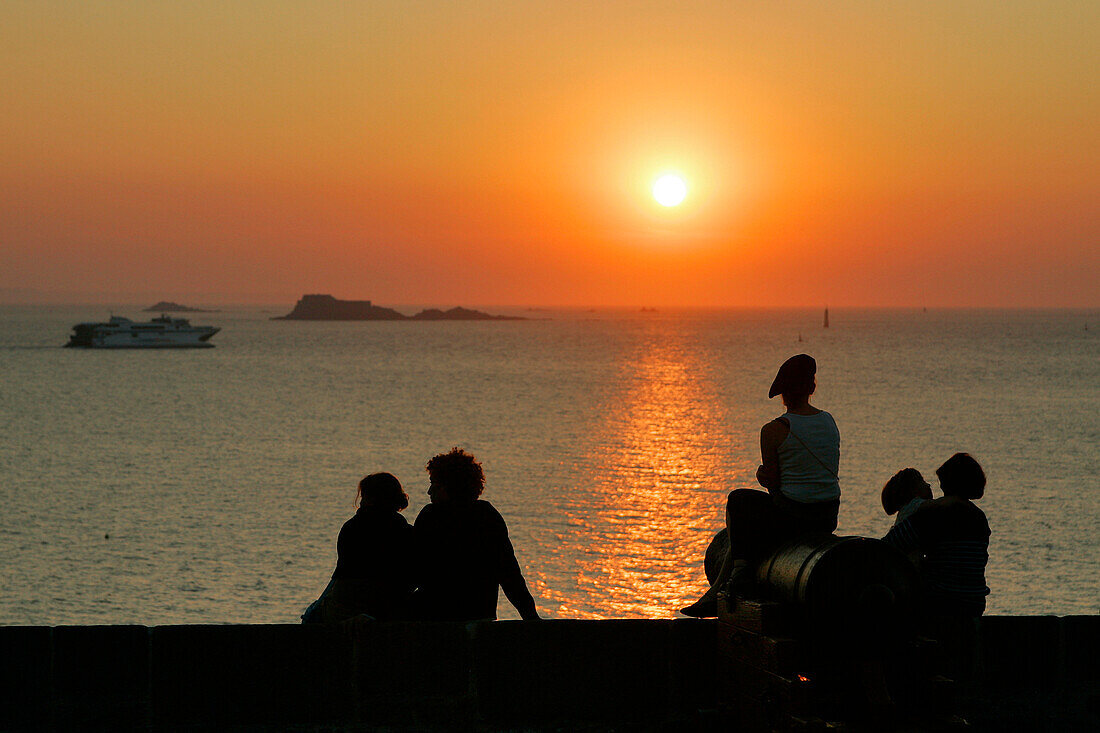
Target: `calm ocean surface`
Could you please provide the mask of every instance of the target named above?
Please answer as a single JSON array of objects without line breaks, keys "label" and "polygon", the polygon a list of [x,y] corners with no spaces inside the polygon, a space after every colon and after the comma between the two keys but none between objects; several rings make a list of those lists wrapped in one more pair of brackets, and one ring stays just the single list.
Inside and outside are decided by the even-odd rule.
[{"label": "calm ocean surface", "polygon": [[[487,476],[486,498],[502,512],[542,615],[561,618],[668,618],[705,589],[701,554],[721,525],[724,497],[731,488],[755,486],[759,425],[783,411],[765,395],[776,368],[789,355],[804,351],[819,359],[817,405],[834,413],[842,434],[840,534],[884,535],[890,525],[879,504],[879,488],[894,471],[911,464],[935,483],[933,470],[955,450],[970,451],[990,477],[983,508],[991,524],[990,614],[1098,613],[1100,599],[1100,311],[833,311],[831,329],[822,330],[820,311],[515,312],[540,319],[520,322],[315,323],[269,321],[289,305],[193,315],[192,323],[222,326],[214,349],[182,351],[102,351],[59,348],[76,321],[107,319],[109,307],[0,307],[0,624],[293,623],[324,586],[335,564],[335,540],[362,474],[385,469],[398,475],[410,495],[409,522],[427,501],[426,460],[458,444],[480,457]],[[139,307],[115,306],[114,313],[138,318]],[[501,617],[517,617],[502,596]]]}]

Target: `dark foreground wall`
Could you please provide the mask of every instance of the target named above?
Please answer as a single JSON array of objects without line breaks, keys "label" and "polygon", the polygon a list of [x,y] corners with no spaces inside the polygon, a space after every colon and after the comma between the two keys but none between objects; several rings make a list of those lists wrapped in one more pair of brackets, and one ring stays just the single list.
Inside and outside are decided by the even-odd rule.
[{"label": "dark foreground wall", "polygon": [[1005,731],[1059,733],[1063,731],[1100,731],[1100,616],[1036,617],[993,617],[981,619],[975,664],[977,678],[973,684],[962,686],[960,706],[972,726],[982,731]]},{"label": "dark foreground wall", "polygon": [[252,626],[0,627],[0,730],[151,727],[156,730],[199,730],[211,727],[246,726],[250,729],[354,730],[370,727],[525,727],[545,721],[671,721],[712,704],[713,692],[714,625],[698,621],[514,622],[469,623],[359,623],[330,627],[290,625]]},{"label": "dark foreground wall", "polygon": [[[573,621],[392,624],[356,623],[340,626],[0,627],[0,730],[265,730],[346,731],[371,729],[590,730],[709,730],[726,728],[717,710],[715,632],[713,621]],[[1092,730],[1100,712],[1100,626],[1098,617],[994,617],[984,619],[978,653],[979,678],[963,700],[976,730]]]}]

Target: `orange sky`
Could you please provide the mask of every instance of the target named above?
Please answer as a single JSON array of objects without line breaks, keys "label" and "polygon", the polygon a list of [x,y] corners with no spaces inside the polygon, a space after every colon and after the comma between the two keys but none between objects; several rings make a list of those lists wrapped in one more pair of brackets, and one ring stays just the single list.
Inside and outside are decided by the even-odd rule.
[{"label": "orange sky", "polygon": [[[75,3],[34,0],[0,7],[0,302],[98,302],[168,298],[201,304],[292,301],[307,291],[393,304],[807,306],[1100,306],[1100,93],[1098,89],[1100,4],[1078,2],[552,2],[300,2]],[[664,170],[680,171],[691,189],[683,206],[665,210],[653,202],[648,186]]]}]

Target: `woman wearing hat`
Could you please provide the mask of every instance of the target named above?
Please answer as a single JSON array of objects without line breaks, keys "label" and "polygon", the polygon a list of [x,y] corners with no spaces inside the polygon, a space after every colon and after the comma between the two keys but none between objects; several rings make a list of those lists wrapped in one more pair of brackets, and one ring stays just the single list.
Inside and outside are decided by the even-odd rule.
[{"label": "woman wearing hat", "polygon": [[681,611],[685,615],[702,617],[717,615],[717,591],[725,585],[734,590],[751,582],[752,567],[785,541],[809,534],[828,534],[836,530],[840,495],[838,473],[840,454],[840,435],[834,419],[829,413],[810,405],[809,400],[816,387],[816,361],[804,353],[790,358],[782,364],[770,388],[769,398],[780,394],[787,411],[761,428],[762,463],[757,472],[757,480],[768,492],[742,488],[731,492],[726,507],[726,525],[730,546],[730,552],[711,588],[700,600]]}]

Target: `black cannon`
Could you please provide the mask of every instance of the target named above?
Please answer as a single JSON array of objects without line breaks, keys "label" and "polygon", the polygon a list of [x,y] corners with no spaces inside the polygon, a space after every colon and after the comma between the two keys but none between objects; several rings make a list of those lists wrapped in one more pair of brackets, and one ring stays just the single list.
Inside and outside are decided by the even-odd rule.
[{"label": "black cannon", "polygon": [[[719,645],[724,662],[719,683],[726,707],[735,713],[745,731],[796,728],[810,720],[835,725],[873,721],[869,729],[889,729],[888,722],[922,717],[934,730],[945,717],[941,704],[945,679],[936,674],[936,645],[918,636],[920,585],[916,570],[906,557],[877,539],[828,535],[804,538],[782,545],[756,566],[754,588],[719,594]],[[715,572],[726,539],[718,535],[708,553],[708,571]]]},{"label": "black cannon", "polygon": [[861,537],[840,537],[830,535],[795,541],[782,546],[757,566],[756,582],[762,596],[793,606],[791,616],[801,633],[820,644],[873,645],[903,640],[914,635],[919,598],[919,580],[915,569],[906,557],[882,541]]},{"label": "black cannon", "polygon": [[[784,617],[802,627],[801,631],[816,635],[844,635],[851,639],[883,632],[893,637],[913,632],[919,597],[919,583],[916,571],[907,558],[879,540],[853,536],[822,535],[804,538],[780,546],[757,565],[752,598],[785,603]],[[722,529],[712,540],[705,556],[705,570],[709,582],[714,582],[729,546],[727,531]]]}]

